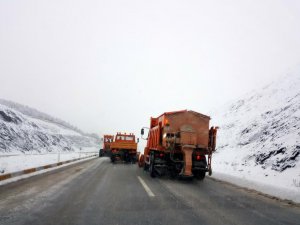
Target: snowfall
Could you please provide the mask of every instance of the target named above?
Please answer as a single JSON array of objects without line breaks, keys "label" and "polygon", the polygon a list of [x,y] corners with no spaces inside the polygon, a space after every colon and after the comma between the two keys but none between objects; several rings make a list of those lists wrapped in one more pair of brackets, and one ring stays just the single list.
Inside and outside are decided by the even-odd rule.
[{"label": "snowfall", "polygon": [[[215,110],[211,114],[212,119],[211,124],[219,126],[216,151],[213,155],[213,178],[223,180],[244,187],[256,190],[270,195],[300,203],[300,66],[293,71],[289,72],[276,81],[260,89],[251,92],[242,97]],[[0,174],[8,173],[39,166],[82,157],[97,153],[100,145],[95,135],[88,135],[61,120],[52,117],[26,106],[0,99]]]}]

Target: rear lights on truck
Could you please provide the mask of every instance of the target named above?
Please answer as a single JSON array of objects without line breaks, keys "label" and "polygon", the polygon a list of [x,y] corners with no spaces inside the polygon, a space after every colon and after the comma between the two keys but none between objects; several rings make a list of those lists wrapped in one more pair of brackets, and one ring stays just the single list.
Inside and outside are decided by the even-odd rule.
[{"label": "rear lights on truck", "polygon": [[163,159],[164,157],[164,153],[158,153],[160,154],[155,154],[155,158],[159,158]]}]

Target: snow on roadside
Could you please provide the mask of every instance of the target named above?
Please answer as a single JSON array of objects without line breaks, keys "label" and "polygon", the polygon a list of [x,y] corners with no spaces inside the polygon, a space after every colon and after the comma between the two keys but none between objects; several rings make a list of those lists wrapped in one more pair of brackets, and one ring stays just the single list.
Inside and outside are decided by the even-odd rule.
[{"label": "snow on roadside", "polygon": [[[279,172],[274,170],[270,167],[262,168],[261,166],[257,165],[255,161],[247,158],[247,152],[235,149],[226,149],[221,152],[217,152],[213,157],[212,163],[213,171],[222,174],[241,179],[241,182],[247,180],[257,184],[258,186],[263,185],[271,185],[278,188],[285,189],[291,191],[297,191],[300,197],[300,163],[296,164],[295,167],[288,169],[283,172]],[[217,177],[222,178],[222,175]]]},{"label": "snow on roadside", "polygon": [[[265,180],[257,180],[251,179],[244,177],[239,176],[241,175],[235,176],[229,173],[221,172],[214,172],[212,176],[212,178],[216,178],[216,179],[228,182],[232,184],[249,189],[252,189],[269,195],[272,196],[285,200],[290,200],[296,203],[300,203],[300,186],[297,188],[293,188],[289,189],[285,187],[275,186],[270,181],[270,183]],[[278,178],[277,182],[279,183],[281,178],[276,177]]]},{"label": "snow on roadside", "polygon": [[98,154],[98,149],[94,147],[89,147],[91,148],[84,148],[80,151],[72,152],[63,152],[59,153],[31,154],[23,154],[8,156],[0,156],[0,175],[3,174],[15,172],[27,169],[32,168],[43,166],[50,164],[56,163],[69,160],[76,159],[95,154]]},{"label": "snow on roadside", "polygon": [[300,203],[300,168],[298,165],[292,169],[288,170],[283,173],[279,173],[272,170],[270,168],[266,169],[262,169],[253,165],[249,165],[245,166],[240,164],[236,161],[227,161],[223,158],[222,160],[215,157],[213,165],[213,173],[212,177],[217,179],[226,181],[235,184],[239,186],[248,188],[256,190],[282,199],[286,199],[291,200],[295,202]]},{"label": "snow on roadside", "polygon": [[[55,169],[66,167],[71,165],[76,164],[79,162],[82,162],[87,161],[92,159],[94,158],[85,158],[78,161],[76,161],[61,165],[59,167],[55,167],[42,170],[37,171],[33,173],[26,174],[18,176],[8,179],[0,181],[0,186],[15,182],[20,180],[30,178],[30,177],[38,175],[49,172],[50,171],[57,170]],[[108,159],[106,159],[106,157],[102,157],[104,158],[100,158],[100,159],[102,162]]]}]

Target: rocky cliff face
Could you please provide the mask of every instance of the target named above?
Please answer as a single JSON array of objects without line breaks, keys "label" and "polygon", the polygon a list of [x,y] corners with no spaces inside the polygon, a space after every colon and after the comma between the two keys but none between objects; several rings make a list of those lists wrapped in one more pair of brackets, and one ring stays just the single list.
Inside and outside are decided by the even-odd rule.
[{"label": "rocky cliff face", "polygon": [[82,134],[71,128],[66,126],[66,123],[60,123],[61,120],[53,122],[49,121],[50,115],[46,120],[41,119],[44,114],[39,115],[37,110],[31,117],[29,107],[26,114],[26,115],[16,109],[3,104],[0,101],[0,153],[25,152],[30,152],[34,151],[39,152],[68,151],[73,151],[77,148],[97,146],[97,139]]}]

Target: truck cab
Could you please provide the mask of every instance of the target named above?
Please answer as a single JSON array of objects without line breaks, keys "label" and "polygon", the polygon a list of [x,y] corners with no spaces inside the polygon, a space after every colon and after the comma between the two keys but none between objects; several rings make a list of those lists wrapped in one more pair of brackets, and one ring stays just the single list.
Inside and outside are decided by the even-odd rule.
[{"label": "truck cab", "polygon": [[118,132],[115,136],[114,140],[111,144],[111,160],[114,164],[115,161],[121,161],[135,163],[137,159],[137,143],[135,135],[132,133],[124,133]]},{"label": "truck cab", "polygon": [[112,143],[114,139],[114,135],[104,135],[102,141],[103,139],[103,147],[104,148],[100,149],[99,153],[99,157],[106,156],[110,156],[111,152],[111,143]]}]

